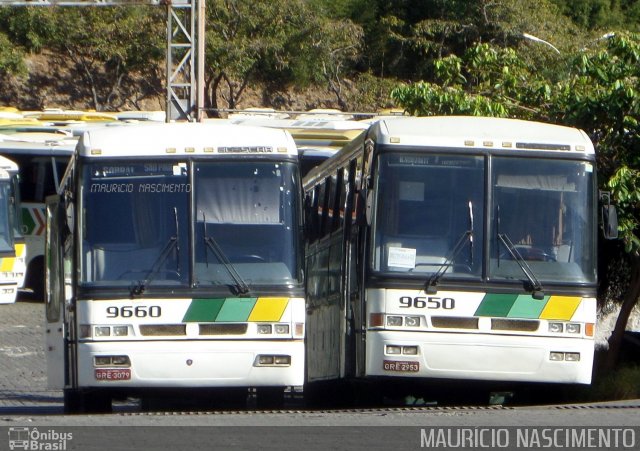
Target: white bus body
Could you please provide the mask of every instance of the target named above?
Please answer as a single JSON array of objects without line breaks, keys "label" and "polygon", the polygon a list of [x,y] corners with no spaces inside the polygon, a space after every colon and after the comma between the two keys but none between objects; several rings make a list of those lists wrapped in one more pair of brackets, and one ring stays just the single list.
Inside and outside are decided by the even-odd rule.
[{"label": "white bus body", "polygon": [[305,308],[302,257],[301,187],[297,166],[297,151],[290,135],[286,131],[235,126],[222,121],[205,124],[126,124],[87,131],[81,138],[59,195],[51,198],[48,207],[47,249],[52,267],[47,268],[47,309],[49,384],[65,390],[65,406],[68,411],[109,409],[113,396],[144,396],[174,389],[256,388],[259,400],[282,396],[286,387],[302,386],[304,375],[304,334]]},{"label": "white bus body", "polygon": [[45,197],[55,194],[67,164],[74,151],[77,139],[47,131],[40,133],[24,133],[8,135],[5,140],[0,141],[0,154],[9,158],[18,164],[19,170],[20,219],[24,244],[20,249],[26,266],[24,287],[32,292],[34,299],[42,301],[44,296],[44,236],[46,223],[45,206]]},{"label": "white bus body", "polygon": [[596,315],[596,255],[597,203],[594,147],[582,130],[519,120],[465,117],[401,118],[377,121],[366,133],[304,178],[306,221],[308,232],[306,258],[308,292],[307,343],[309,381],[351,378],[430,378],[528,382],[591,383]]},{"label": "white bus body", "polygon": [[19,232],[18,203],[18,198],[16,190],[18,175],[18,166],[12,161],[0,155],[0,304],[7,304],[16,302],[18,289],[24,281],[25,265],[25,243]]}]

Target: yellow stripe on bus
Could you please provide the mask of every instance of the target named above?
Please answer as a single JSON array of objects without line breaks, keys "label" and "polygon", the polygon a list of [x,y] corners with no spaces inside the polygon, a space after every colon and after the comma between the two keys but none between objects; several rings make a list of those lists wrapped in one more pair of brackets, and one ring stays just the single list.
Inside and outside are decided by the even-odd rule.
[{"label": "yellow stripe on bus", "polygon": [[20,244],[15,244],[15,252],[17,257],[24,257],[26,254],[26,244],[22,243]]},{"label": "yellow stripe on bus", "polygon": [[258,321],[267,321],[272,322],[280,320],[288,304],[289,298],[269,297],[259,297],[248,319],[249,322]]},{"label": "yellow stripe on bus", "polygon": [[570,320],[581,302],[581,297],[563,296],[551,296],[545,307],[540,315],[540,319],[557,320]]},{"label": "yellow stripe on bus", "polygon": [[0,272],[7,272],[12,271],[14,266],[15,258],[11,257],[7,257],[9,258],[2,258],[0,264]]}]

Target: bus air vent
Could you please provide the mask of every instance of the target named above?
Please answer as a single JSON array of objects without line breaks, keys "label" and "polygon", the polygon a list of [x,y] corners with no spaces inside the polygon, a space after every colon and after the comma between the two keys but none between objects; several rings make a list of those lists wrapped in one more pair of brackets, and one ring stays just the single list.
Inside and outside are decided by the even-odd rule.
[{"label": "bus air vent", "polygon": [[140,333],[144,336],[186,336],[186,325],[182,324],[158,324],[156,325],[140,325]]},{"label": "bus air vent", "polygon": [[199,324],[199,335],[243,335],[247,333],[248,327],[247,323],[241,323],[237,324]]},{"label": "bus air vent", "polygon": [[432,326],[435,328],[463,329],[478,329],[478,318],[458,317],[436,316],[431,317]]},{"label": "bus air vent", "polygon": [[515,331],[532,332],[538,330],[539,325],[539,321],[535,320],[507,319],[491,318],[491,329],[494,330]]}]

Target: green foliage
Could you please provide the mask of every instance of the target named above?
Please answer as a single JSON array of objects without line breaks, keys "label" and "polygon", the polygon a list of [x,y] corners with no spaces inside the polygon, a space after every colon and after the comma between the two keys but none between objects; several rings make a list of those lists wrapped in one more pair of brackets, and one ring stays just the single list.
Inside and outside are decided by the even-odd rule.
[{"label": "green foliage", "polygon": [[440,83],[422,82],[402,85],[393,90],[391,94],[393,99],[410,113],[418,115],[432,115],[451,114],[530,118],[539,114],[536,109],[549,98],[550,89],[545,80],[537,78],[536,73],[528,68],[522,59],[511,48],[500,48],[486,44],[478,44],[469,48],[462,57],[451,55],[435,61],[433,65],[434,78]]},{"label": "green foliage", "polygon": [[207,3],[207,82],[211,105],[215,107],[220,91],[231,108],[235,107],[246,85],[251,82],[260,82],[283,86],[294,81],[300,85],[322,81],[335,84],[350,71],[351,62],[358,58],[360,50],[361,29],[348,20],[328,18],[319,14],[318,10],[303,0],[286,0],[275,2],[267,0],[251,1],[214,0]]},{"label": "green foliage", "polygon": [[619,211],[618,219],[619,227],[619,232],[625,244],[625,251],[631,254],[640,255],[640,168],[631,169],[625,165],[617,170],[607,183],[616,201],[617,207]]},{"label": "green foliage", "polygon": [[26,68],[23,60],[24,56],[22,51],[15,47],[5,34],[0,33],[0,77],[11,75],[26,75]]}]

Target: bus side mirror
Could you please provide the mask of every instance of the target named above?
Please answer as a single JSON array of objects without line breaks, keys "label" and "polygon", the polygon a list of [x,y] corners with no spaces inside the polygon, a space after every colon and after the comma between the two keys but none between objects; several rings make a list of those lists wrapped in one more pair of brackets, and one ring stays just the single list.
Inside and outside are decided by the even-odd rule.
[{"label": "bus side mirror", "polygon": [[618,227],[617,210],[610,202],[610,192],[600,192],[600,200],[604,203],[601,208],[601,220],[604,238],[609,240],[618,239]]}]

